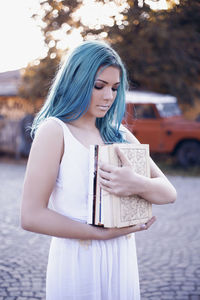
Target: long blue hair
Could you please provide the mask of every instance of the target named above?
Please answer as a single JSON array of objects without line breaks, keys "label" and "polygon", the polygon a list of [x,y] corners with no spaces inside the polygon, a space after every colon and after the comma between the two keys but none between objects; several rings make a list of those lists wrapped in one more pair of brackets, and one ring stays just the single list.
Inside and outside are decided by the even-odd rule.
[{"label": "long blue hair", "polygon": [[96,126],[99,130],[102,138],[105,143],[121,142],[125,141],[122,134],[119,129],[121,123],[125,112],[125,91],[127,87],[127,77],[125,68],[119,56],[110,46],[103,42],[97,41],[87,41],[89,42],[84,42],[74,50],[60,68],[55,78],[44,105],[36,116],[33,123],[31,134],[34,136],[35,131],[43,120],[51,116],[56,117],[67,123],[76,120],[86,113],[90,105],[92,92],[98,71],[100,67],[105,68],[111,66],[117,67],[120,71],[120,84],[117,91],[117,95],[111,107],[104,117],[96,119]]}]

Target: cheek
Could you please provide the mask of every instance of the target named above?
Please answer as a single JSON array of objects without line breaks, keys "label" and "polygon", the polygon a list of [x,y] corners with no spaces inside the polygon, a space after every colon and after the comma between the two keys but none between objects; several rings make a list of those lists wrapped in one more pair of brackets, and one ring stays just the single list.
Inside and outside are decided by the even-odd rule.
[{"label": "cheek", "polygon": [[113,99],[112,103],[114,103],[114,101],[115,101],[117,96],[117,92],[116,91],[113,95]]},{"label": "cheek", "polygon": [[100,95],[99,91],[95,90],[93,90],[91,98],[91,104],[96,104],[94,103],[98,100],[99,96],[99,93]]}]

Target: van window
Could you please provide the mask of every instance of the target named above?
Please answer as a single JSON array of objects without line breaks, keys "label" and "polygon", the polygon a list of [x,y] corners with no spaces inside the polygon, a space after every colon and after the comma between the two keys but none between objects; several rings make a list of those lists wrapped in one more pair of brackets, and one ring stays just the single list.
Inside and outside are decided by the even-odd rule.
[{"label": "van window", "polygon": [[166,117],[179,116],[181,115],[181,111],[177,103],[158,103],[160,104],[156,104],[156,106],[159,112],[161,117]]},{"label": "van window", "polygon": [[133,108],[133,114],[135,119],[155,119],[156,117],[153,107],[149,104],[135,104]]}]

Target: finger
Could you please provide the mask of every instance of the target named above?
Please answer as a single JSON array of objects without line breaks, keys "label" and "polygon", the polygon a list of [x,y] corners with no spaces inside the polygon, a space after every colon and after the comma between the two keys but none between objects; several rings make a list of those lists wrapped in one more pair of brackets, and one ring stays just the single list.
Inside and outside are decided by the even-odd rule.
[{"label": "finger", "polygon": [[109,193],[113,193],[113,191],[111,187],[110,188],[110,184],[108,180],[107,182],[105,181],[100,183],[99,181],[100,188],[104,189],[103,190],[108,192]]},{"label": "finger", "polygon": [[148,223],[143,224],[139,224],[131,226],[132,230],[132,232],[136,232],[146,230],[156,221],[156,217],[152,217],[151,219],[146,222]]},{"label": "finger", "polygon": [[143,230],[147,229],[156,221],[156,217],[155,216],[153,217],[149,220],[148,219],[147,223],[143,224],[140,225],[142,231]]},{"label": "finger", "polygon": [[147,228],[148,228],[156,221],[156,217],[154,216],[149,220],[148,220],[146,224]]},{"label": "finger", "polygon": [[131,166],[131,163],[130,162],[124,154],[119,148],[118,146],[115,146],[115,149],[116,153],[122,164],[122,166]]},{"label": "finger", "polygon": [[111,178],[110,179],[110,175],[111,177],[110,172],[106,172],[101,169],[99,169],[99,174],[100,178],[107,179],[105,180],[110,180]]},{"label": "finger", "polygon": [[115,167],[115,166],[112,165],[107,163],[99,162],[99,169],[105,172],[110,172],[114,171]]},{"label": "finger", "polygon": [[136,225],[130,226],[130,234],[132,231],[132,233],[144,230],[145,230],[147,229],[143,227],[145,226],[141,226],[146,224],[138,224]]},{"label": "finger", "polygon": [[108,188],[112,187],[110,185],[110,181],[107,180],[102,178],[99,178],[99,185],[105,187],[110,187]]}]

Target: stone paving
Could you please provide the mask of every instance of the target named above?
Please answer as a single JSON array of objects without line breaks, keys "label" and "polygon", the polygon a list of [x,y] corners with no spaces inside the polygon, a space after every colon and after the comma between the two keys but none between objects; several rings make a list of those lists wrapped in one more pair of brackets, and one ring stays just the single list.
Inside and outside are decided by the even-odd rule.
[{"label": "stone paving", "polygon": [[[157,220],[150,230],[136,234],[141,290],[141,300],[200,300],[200,216],[200,178],[182,177],[170,177],[178,192],[178,201],[174,204],[153,207],[153,213],[157,216]],[[11,162],[0,162],[0,272],[0,300],[24,300],[45,299],[45,277],[49,243],[51,238],[45,236],[23,231],[19,225],[19,215],[20,199],[25,168],[25,163],[18,164]]]},{"label": "stone paving", "polygon": [[173,204],[158,206],[153,206],[153,213],[157,218],[156,222],[149,231],[141,232],[136,235],[138,254],[138,258],[140,274],[140,280],[142,296],[142,300],[195,300],[200,300],[200,229],[200,178],[178,177],[171,177],[169,178],[176,188],[178,192],[178,200]]}]

